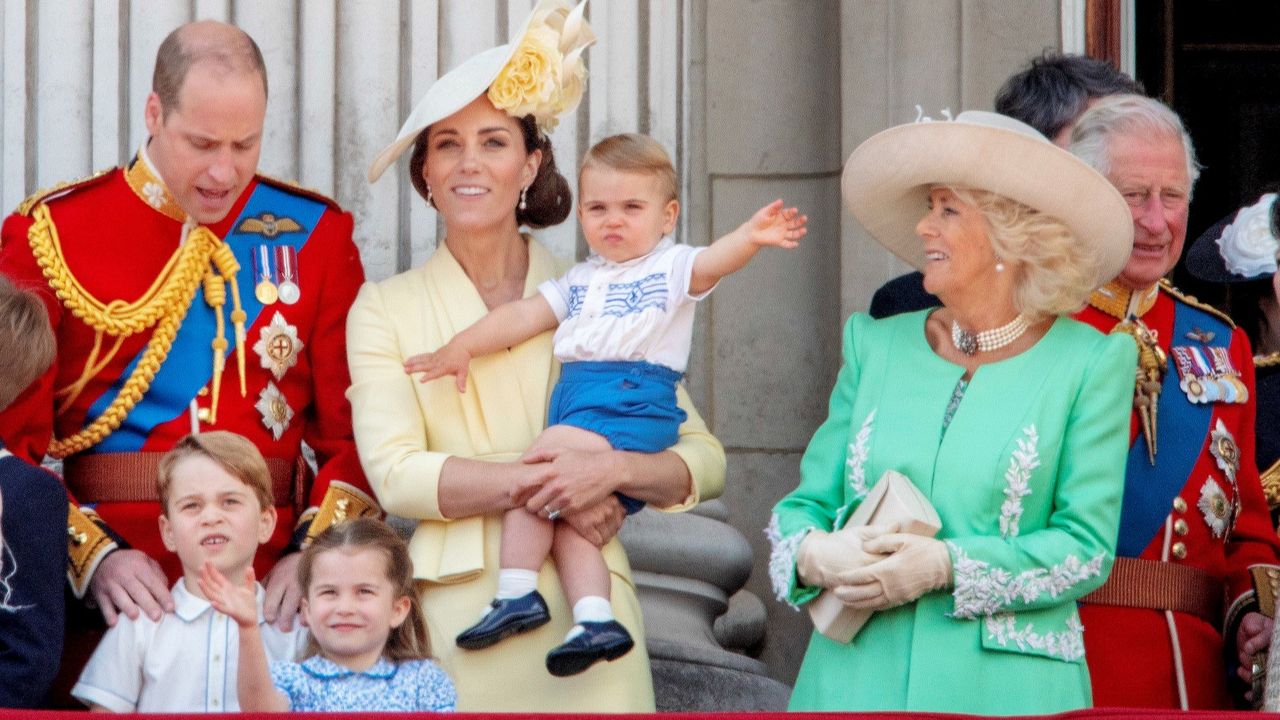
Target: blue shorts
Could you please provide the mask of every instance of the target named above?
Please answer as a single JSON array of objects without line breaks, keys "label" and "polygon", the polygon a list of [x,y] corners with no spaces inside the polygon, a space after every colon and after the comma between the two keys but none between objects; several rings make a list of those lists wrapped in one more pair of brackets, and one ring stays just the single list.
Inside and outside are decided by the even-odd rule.
[{"label": "blue shorts", "polygon": [[[676,386],[682,375],[667,367],[640,361],[581,361],[563,364],[560,378],[552,393],[548,411],[547,425],[562,424],[587,430],[605,437],[614,449],[650,453],[661,452],[676,444],[680,426],[688,416],[676,403]],[[641,501],[619,494],[619,498],[629,515],[645,505]]]}]

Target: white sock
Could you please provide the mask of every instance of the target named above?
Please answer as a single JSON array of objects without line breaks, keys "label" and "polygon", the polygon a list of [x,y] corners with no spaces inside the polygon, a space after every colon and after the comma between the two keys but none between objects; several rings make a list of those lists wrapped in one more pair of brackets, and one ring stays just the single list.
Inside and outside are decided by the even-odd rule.
[{"label": "white sock", "polygon": [[537,571],[520,569],[501,569],[499,574],[497,591],[494,599],[511,599],[526,595],[535,590],[538,576]]},{"label": "white sock", "polygon": [[564,637],[566,642],[585,631],[581,623],[586,622],[606,622],[615,619],[609,599],[598,596],[586,596],[579,600],[573,607],[573,617],[575,623]]},{"label": "white sock", "polygon": [[586,596],[579,600],[573,607],[573,618],[575,623],[590,622],[606,622],[615,619],[609,599],[598,596]]}]

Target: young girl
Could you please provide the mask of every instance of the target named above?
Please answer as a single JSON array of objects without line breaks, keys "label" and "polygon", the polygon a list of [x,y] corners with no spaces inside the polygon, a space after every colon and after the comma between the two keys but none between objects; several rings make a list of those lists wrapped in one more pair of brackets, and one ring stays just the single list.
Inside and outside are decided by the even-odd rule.
[{"label": "young girl", "polygon": [[246,571],[243,585],[236,587],[208,562],[202,569],[199,585],[215,609],[235,619],[240,629],[239,699],[241,711],[454,711],[457,697],[450,678],[431,660],[426,625],[413,587],[411,563],[405,542],[387,525],[367,517],[336,524],[318,537],[302,554],[298,575],[305,595],[301,607],[311,635],[301,663],[277,662],[269,667],[258,631],[252,568]]},{"label": "young girl", "polygon": [[[531,297],[503,305],[458,334],[436,352],[408,358],[406,372],[423,372],[423,381],[454,374],[459,391],[465,391],[470,359],[504,349],[555,328],[554,353],[563,366],[551,399],[547,427],[524,456],[528,461],[545,448],[661,452],[675,443],[686,414],[676,406],[676,387],[689,360],[695,303],[707,295],[720,279],[744,267],[763,246],[793,249],[804,234],[807,218],[778,200],[762,208],[738,228],[706,248],[675,243],[672,237],[679,211],[677,175],[667,153],[656,140],[634,133],[603,139],[587,152],[580,174],[579,219],[592,255],[558,280],[545,282]],[[572,508],[545,505],[536,497],[504,514],[497,593],[482,620],[456,637],[457,646],[474,651],[547,623],[550,617],[545,600],[535,588],[539,571],[549,554],[553,557],[576,623],[563,642],[546,657],[547,670],[558,677],[581,673],[599,660],[613,661],[628,652],[635,643],[611,611],[609,573],[599,549],[579,535],[570,524],[553,522]],[[634,513],[644,505],[636,498],[618,495],[627,513]]]}]

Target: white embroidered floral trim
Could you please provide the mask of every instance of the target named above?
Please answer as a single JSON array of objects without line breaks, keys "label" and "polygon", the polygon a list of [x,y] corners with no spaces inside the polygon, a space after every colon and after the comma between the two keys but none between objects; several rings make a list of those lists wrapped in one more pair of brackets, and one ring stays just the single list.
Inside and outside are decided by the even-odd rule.
[{"label": "white embroidered floral trim", "polygon": [[1037,447],[1038,436],[1034,423],[1023,429],[1024,438],[1017,438],[1017,448],[1013,451],[1008,469],[1005,474],[1006,486],[1004,493],[1006,498],[1001,507],[1000,527],[1002,537],[1007,538],[1019,535],[1019,522],[1023,512],[1022,498],[1030,494],[1029,481],[1032,471],[1040,465]]},{"label": "white embroidered floral trim", "polygon": [[785,538],[781,534],[778,514],[774,513],[765,532],[772,546],[768,567],[769,577],[777,599],[797,610],[798,606],[790,600],[790,596],[799,546],[811,528],[802,529]]},{"label": "white embroidered floral trim", "polygon": [[1225,494],[1221,488],[1212,478],[1207,478],[1202,488],[1197,505],[1215,538],[1222,538],[1226,531],[1230,516],[1230,504]]},{"label": "white embroidered floral trim", "polygon": [[1036,633],[1032,624],[1028,623],[1019,630],[1014,613],[1002,613],[986,617],[985,626],[989,638],[1006,647],[1011,643],[1015,645],[1021,650],[1036,650],[1050,656],[1069,661],[1078,661],[1084,657],[1083,626],[1078,617],[1073,615],[1066,620],[1067,629],[1059,632]]},{"label": "white embroidered floral trim", "polygon": [[1075,585],[1100,573],[1104,557],[1101,552],[1085,563],[1074,555],[1067,555],[1062,561],[1048,568],[1034,568],[1015,575],[1000,567],[993,568],[986,562],[970,558],[961,547],[948,540],[946,542],[954,556],[954,617],[972,619],[982,615],[994,615],[1018,601],[1029,604],[1047,592],[1050,598],[1055,598]]},{"label": "white embroidered floral trim", "polygon": [[164,187],[154,182],[148,182],[142,188],[143,192],[146,196],[147,201],[154,209],[159,209],[164,206],[166,198]]},{"label": "white embroidered floral trim", "polygon": [[869,450],[868,444],[876,411],[874,408],[862,423],[861,427],[854,440],[849,446],[846,463],[847,473],[847,478],[854,492],[855,499],[860,499],[866,496],[869,490],[866,482],[865,471],[865,463],[867,459]]}]

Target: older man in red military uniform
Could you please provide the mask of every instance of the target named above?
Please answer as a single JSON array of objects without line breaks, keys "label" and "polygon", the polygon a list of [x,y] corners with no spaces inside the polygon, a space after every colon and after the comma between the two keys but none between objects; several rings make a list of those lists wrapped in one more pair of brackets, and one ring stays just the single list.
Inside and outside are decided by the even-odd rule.
[{"label": "older man in red military uniform", "polygon": [[[173,606],[168,583],[181,573],[175,557],[164,551],[157,531],[156,462],[182,435],[209,429],[232,430],[255,442],[271,466],[281,521],[256,562],[260,578],[267,569],[267,618],[291,625],[299,599],[293,550],[336,518],[377,512],[356,458],[346,391],[345,316],[363,278],[350,215],[324,197],[256,174],[267,98],[266,76],[258,46],[238,28],[206,20],[175,29],[161,46],[144,118],[150,138],[128,165],[30,197],[3,224],[0,270],[21,285],[40,289],[59,342],[54,367],[0,417],[0,436],[14,453],[38,462],[48,454],[62,459],[73,504],[68,528],[72,587],[78,597],[90,592],[110,624],[122,613],[155,617]],[[304,442],[314,450],[320,469],[313,483],[301,453]]]},{"label": "older man in red military uniform", "polygon": [[1244,666],[1242,677],[1249,678],[1253,653],[1267,646],[1271,624],[1258,610],[1272,611],[1273,589],[1264,582],[1255,594],[1253,575],[1265,578],[1280,559],[1280,546],[1271,526],[1254,459],[1255,387],[1248,338],[1227,317],[1184,296],[1161,280],[1179,260],[1185,239],[1188,205],[1197,171],[1192,147],[1178,116],[1157,101],[1135,95],[1103,99],[1081,117],[1070,149],[1107,175],[1131,206],[1136,236],[1131,257],[1120,277],[1095,293],[1078,318],[1106,332],[1132,334],[1139,349],[1131,430],[1133,444],[1128,464],[1116,564],[1106,585],[1083,599],[1081,611],[1096,706],[1231,708],[1223,641]]}]

